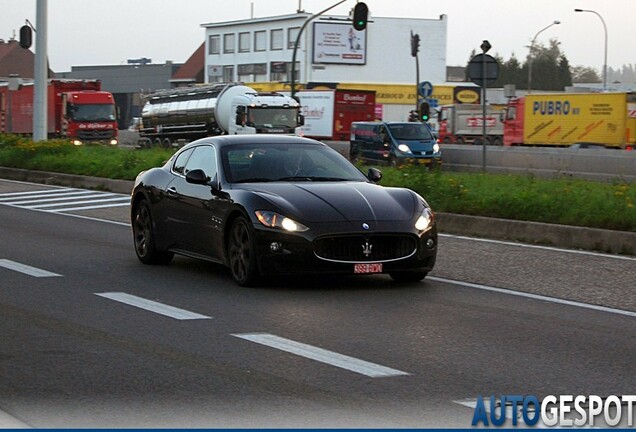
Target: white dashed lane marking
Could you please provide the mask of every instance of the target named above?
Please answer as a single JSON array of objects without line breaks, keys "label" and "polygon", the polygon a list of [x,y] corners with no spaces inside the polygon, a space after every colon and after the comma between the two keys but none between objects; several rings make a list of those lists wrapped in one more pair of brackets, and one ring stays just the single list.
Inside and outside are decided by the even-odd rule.
[{"label": "white dashed lane marking", "polygon": [[233,336],[283,351],[337,367],[374,378],[378,378],[410,375],[409,373],[376,364],[309,345],[266,333],[250,333],[246,334],[233,334]]},{"label": "white dashed lane marking", "polygon": [[170,317],[179,320],[211,319],[211,317],[192,312],[142,298],[122,292],[111,292],[109,293],[94,293],[98,296],[102,297],[132,306],[155,313]]},{"label": "white dashed lane marking", "polygon": [[18,272],[31,276],[39,278],[46,277],[60,277],[61,275],[37,268],[33,267],[13,261],[5,259],[0,259],[0,267],[1,267]]}]

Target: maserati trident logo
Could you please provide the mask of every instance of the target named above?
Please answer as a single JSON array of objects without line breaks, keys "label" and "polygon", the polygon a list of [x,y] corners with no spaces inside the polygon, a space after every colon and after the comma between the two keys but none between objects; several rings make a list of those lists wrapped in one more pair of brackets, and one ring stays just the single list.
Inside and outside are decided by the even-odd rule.
[{"label": "maserati trident logo", "polygon": [[366,256],[364,257],[368,257],[371,255],[372,251],[373,245],[370,244],[368,240],[366,240],[364,245],[362,245],[363,252],[362,250],[362,253]]},{"label": "maserati trident logo", "polygon": [[364,230],[368,230],[370,227],[367,223],[363,223],[362,226],[362,227]]}]

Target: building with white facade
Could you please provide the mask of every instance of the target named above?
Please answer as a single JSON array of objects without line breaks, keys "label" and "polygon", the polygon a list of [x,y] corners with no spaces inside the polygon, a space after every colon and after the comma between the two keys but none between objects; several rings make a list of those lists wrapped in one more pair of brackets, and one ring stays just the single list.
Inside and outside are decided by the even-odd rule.
[{"label": "building with white facade", "polygon": [[[372,17],[364,31],[354,31],[351,20],[341,16],[321,16],[310,22],[302,32],[296,55],[295,78],[297,89],[329,87],[376,91],[376,102],[385,106],[384,111],[393,120],[405,120],[409,110],[416,106],[416,62],[411,53],[411,33],[419,35],[421,40],[419,54],[419,80],[437,83],[445,83],[446,73],[447,17],[443,15],[436,19],[396,18]],[[290,90],[293,51],[298,34],[305,23],[312,15],[302,12],[294,14],[234,21],[202,24],[206,33],[205,60],[206,82],[221,82],[240,81],[248,83],[259,90]]]}]

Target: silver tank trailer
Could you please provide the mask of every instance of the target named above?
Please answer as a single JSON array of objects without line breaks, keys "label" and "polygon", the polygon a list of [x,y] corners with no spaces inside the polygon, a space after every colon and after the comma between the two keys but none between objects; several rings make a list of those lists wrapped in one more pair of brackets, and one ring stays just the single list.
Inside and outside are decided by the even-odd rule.
[{"label": "silver tank trailer", "polygon": [[146,103],[142,110],[142,128],[140,128],[140,135],[143,139],[148,140],[153,144],[168,147],[179,139],[192,139],[222,133],[215,117],[215,110],[218,96],[229,84],[222,84],[192,88],[174,89],[162,91],[145,96]]}]

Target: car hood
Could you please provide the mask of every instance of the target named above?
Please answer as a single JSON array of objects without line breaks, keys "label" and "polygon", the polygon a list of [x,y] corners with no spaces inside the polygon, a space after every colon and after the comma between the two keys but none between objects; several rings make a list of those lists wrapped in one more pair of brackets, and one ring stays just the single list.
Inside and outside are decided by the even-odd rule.
[{"label": "car hood", "polygon": [[311,222],[370,221],[401,221],[413,219],[418,200],[409,189],[382,187],[374,184],[361,182],[316,182],[277,183],[273,182],[265,184],[243,185],[242,188],[250,191],[273,204],[288,216]]}]

